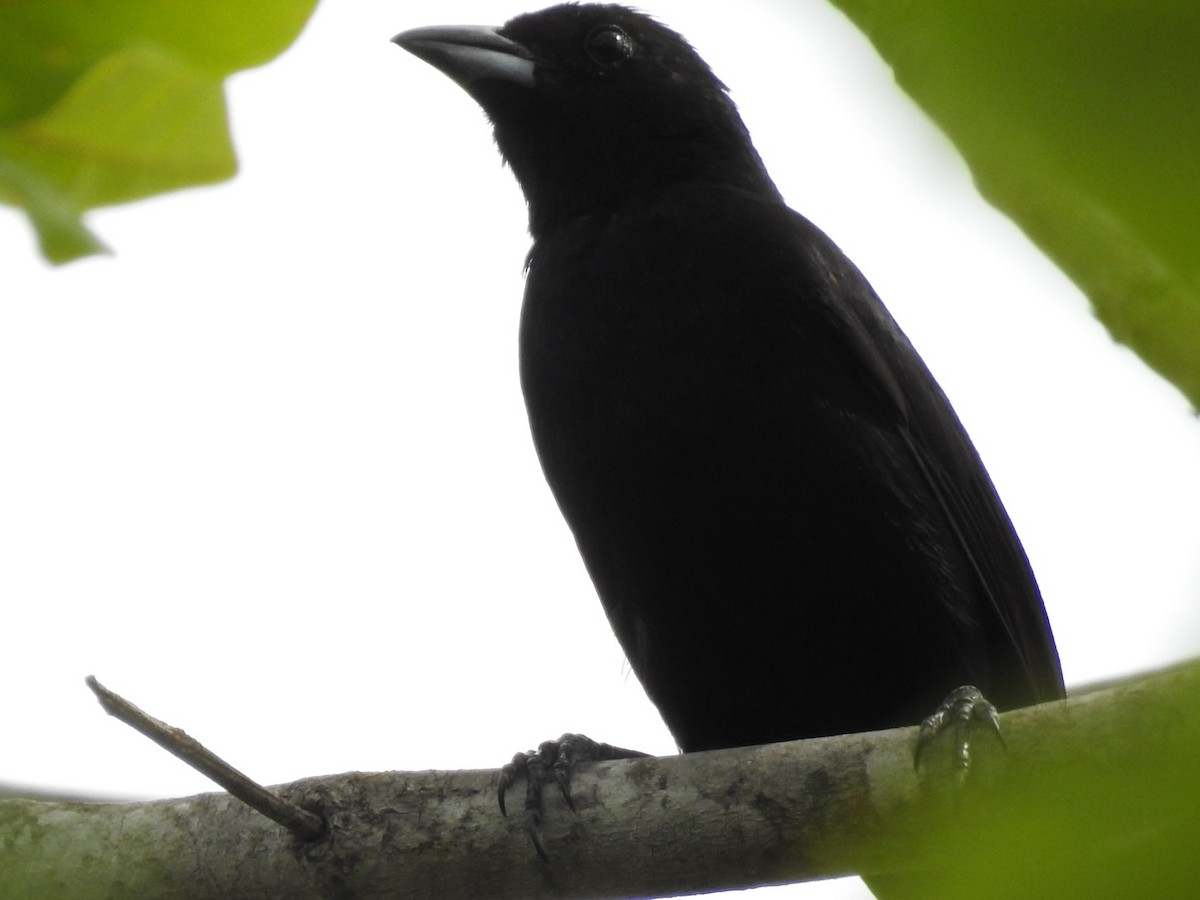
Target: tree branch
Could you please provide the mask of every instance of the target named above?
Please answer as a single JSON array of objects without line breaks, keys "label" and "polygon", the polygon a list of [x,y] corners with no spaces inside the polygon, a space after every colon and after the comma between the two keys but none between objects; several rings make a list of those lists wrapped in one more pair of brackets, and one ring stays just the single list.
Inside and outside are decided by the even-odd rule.
[{"label": "tree branch", "polygon": [[219,757],[185,732],[151,716],[124,698],[105,687],[92,675],[84,680],[107,713],[138,731],[257,811],[286,828],[301,839],[312,840],[324,833],[324,824],[320,817],[297,805],[286,801],[261,786]]},{"label": "tree branch", "polygon": [[307,779],[274,790],[305,808],[319,810],[330,828],[320,840],[303,842],[224,793],[176,800],[114,804],[0,800],[0,896],[219,898],[256,897],[573,898],[660,896],[797,881],[858,871],[880,885],[902,876],[922,896],[997,896],[1063,896],[1064,865],[1074,884],[1110,896],[1122,864],[1156,875],[1155,894],[1173,866],[1194,885],[1194,848],[1200,837],[1200,781],[1194,761],[1200,748],[1200,667],[1193,666],[1001,717],[1008,751],[983,734],[975,743],[971,778],[965,790],[954,790],[948,748],[935,744],[929,753],[930,770],[913,773],[914,728],[655,759],[649,758],[584,766],[574,780],[577,815],[557,801],[548,805],[544,834],[553,863],[539,861],[517,824],[499,816],[494,793],[497,771],[354,774]]}]

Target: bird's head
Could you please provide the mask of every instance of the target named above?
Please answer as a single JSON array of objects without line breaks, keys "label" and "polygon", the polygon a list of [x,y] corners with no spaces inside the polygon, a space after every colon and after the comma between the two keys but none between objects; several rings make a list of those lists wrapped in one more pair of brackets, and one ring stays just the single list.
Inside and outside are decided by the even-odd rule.
[{"label": "bird's head", "polygon": [[683,37],[647,16],[622,6],[571,3],[516,17],[501,27],[428,27],[402,32],[393,41],[450,76],[482,106],[493,125],[498,147],[520,183],[530,208],[530,228],[535,238],[562,217],[606,213],[633,199],[688,182],[715,182],[774,195],[775,190],[723,85]]}]

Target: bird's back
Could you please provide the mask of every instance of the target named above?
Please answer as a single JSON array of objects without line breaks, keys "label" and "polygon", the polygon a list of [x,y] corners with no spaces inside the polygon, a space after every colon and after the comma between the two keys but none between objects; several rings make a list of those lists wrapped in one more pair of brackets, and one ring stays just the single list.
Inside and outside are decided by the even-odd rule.
[{"label": "bird's back", "polygon": [[957,684],[976,683],[1002,710],[1062,695],[1057,657],[1033,574],[989,478],[941,390],[859,272],[819,230],[774,198],[716,184],[675,185],[607,212],[581,216],[536,241],[531,257],[521,331],[522,382],[539,457],[630,663],[685,751],[897,726],[917,722]]}]

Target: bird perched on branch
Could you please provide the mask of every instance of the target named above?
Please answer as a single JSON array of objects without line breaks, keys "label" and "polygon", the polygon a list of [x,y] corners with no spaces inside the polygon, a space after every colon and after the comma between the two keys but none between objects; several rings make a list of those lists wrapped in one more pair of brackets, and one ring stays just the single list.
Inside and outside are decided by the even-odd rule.
[{"label": "bird perched on branch", "polygon": [[[683,751],[692,751],[901,726],[922,720],[957,685],[975,685],[1002,710],[1064,696],[1052,632],[1030,566],[982,462],[942,391],[863,275],[822,231],[784,204],[723,85],[683,37],[649,17],[616,5],[567,4],[514,18],[502,27],[433,27],[404,32],[394,40],[456,81],[484,108],[501,153],[524,190],[532,239],[520,332],[520,373],[533,439],[545,473],[628,660]],[[955,691],[942,717],[990,715],[979,692]]]}]

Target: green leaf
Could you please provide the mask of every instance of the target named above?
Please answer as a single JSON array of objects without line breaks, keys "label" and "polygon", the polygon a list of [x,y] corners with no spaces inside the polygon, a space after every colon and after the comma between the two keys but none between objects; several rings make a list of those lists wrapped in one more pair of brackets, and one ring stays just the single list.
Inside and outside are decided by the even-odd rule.
[{"label": "green leaf", "polygon": [[1086,292],[1106,327],[1200,406],[1200,87],[1200,4],[1193,0],[1108,0],[1098,4],[1073,0],[833,0],[864,31],[894,70],[898,83],[930,114],[962,152],[983,195],[1012,218]]},{"label": "green leaf", "polygon": [[8,0],[0,4],[0,199],[25,209],[37,231],[44,255],[56,263],[105,249],[84,227],[80,216],[89,208],[133,200],[166,191],[228,179],[236,170],[223,93],[223,80],[229,73],[270,60],[293,41],[315,5],[315,0],[260,0],[252,5],[225,0]]}]

